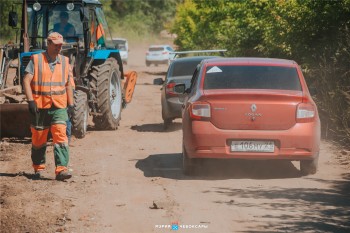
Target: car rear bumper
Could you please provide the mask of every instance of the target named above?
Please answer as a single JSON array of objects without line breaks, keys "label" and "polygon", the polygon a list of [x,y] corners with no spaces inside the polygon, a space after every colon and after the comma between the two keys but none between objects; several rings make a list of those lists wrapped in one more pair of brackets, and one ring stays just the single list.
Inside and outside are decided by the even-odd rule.
[{"label": "car rear bumper", "polygon": [[[216,128],[210,121],[192,121],[190,129],[184,129],[184,143],[186,152],[189,158],[229,158],[263,160],[273,159],[298,160],[304,160],[313,159],[319,153],[320,135],[320,123],[299,123],[287,130],[224,130]],[[231,152],[230,147],[232,140],[270,140],[275,142],[274,152]]]},{"label": "car rear bumper", "polygon": [[148,57],[150,58],[146,58],[146,62],[157,63],[168,63],[169,59],[168,58],[164,58],[158,57],[160,58],[154,57]]}]

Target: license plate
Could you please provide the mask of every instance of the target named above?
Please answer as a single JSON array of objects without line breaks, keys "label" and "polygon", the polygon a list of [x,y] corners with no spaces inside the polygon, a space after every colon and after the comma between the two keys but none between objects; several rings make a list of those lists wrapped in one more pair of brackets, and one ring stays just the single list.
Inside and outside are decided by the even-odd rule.
[{"label": "license plate", "polygon": [[231,151],[234,152],[274,152],[274,142],[272,141],[232,141],[231,146]]}]

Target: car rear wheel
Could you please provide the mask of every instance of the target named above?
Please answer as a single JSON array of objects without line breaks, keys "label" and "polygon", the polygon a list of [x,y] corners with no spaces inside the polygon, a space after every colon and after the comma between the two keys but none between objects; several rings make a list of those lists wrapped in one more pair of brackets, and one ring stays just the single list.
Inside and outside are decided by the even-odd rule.
[{"label": "car rear wheel", "polygon": [[183,145],[182,154],[183,171],[184,176],[185,175],[193,175],[195,168],[194,159],[192,159],[188,157],[184,147]]},{"label": "car rear wheel", "polygon": [[300,170],[303,176],[304,175],[309,175],[316,174],[318,166],[318,154],[315,159],[311,160],[304,160],[300,161]]},{"label": "car rear wheel", "polygon": [[151,64],[151,63],[146,61],[146,65],[148,68]]}]

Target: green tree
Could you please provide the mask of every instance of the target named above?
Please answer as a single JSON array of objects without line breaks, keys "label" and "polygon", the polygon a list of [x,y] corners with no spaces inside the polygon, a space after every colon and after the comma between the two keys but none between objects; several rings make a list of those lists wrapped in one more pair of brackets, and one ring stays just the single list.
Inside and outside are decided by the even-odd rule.
[{"label": "green tree", "polygon": [[169,23],[173,18],[175,14],[176,5],[183,1],[179,0],[148,0],[150,1],[138,0],[129,1],[127,0],[102,0],[104,7],[107,16],[109,21],[113,23],[112,30],[116,32],[120,32],[123,30],[132,31],[136,34],[140,36],[152,33],[156,34],[165,28],[165,25]]},{"label": "green tree", "polygon": [[18,28],[20,25],[21,10],[21,5],[19,1],[10,1],[4,0],[6,1],[0,1],[0,13],[1,11],[0,18],[0,39],[1,43],[5,43],[9,41],[10,40],[15,43],[16,31],[18,32],[18,30],[11,28],[13,27],[8,26],[9,12],[12,11],[17,12],[19,18],[18,19]]},{"label": "green tree", "polygon": [[227,1],[223,0],[211,1],[187,0],[177,8],[177,13],[172,28],[172,32],[177,34],[178,37],[175,43],[182,48],[186,49],[203,48],[207,49],[215,47],[219,47],[228,49],[228,54],[232,56],[241,55],[256,55],[260,52],[257,49],[262,40],[263,29],[261,20],[256,20],[266,13],[262,10],[269,1]]}]

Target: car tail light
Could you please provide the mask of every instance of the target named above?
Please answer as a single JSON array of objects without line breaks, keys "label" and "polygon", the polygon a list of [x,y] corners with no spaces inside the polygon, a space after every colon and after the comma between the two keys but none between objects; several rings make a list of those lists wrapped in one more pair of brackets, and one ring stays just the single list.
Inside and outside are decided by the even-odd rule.
[{"label": "car tail light", "polygon": [[146,52],[146,55],[149,55],[149,52]]},{"label": "car tail light", "polygon": [[191,104],[189,109],[190,113],[190,117],[195,120],[202,120],[209,119],[211,116],[211,111],[210,104],[208,103],[202,102],[199,102]]},{"label": "car tail light", "polygon": [[162,54],[168,54],[168,52],[167,51],[163,51]]},{"label": "car tail light", "polygon": [[167,95],[174,96],[178,96],[178,94],[174,92],[174,86],[177,84],[175,83],[170,83],[166,85],[166,87],[165,91]]},{"label": "car tail light", "polygon": [[313,121],[316,114],[316,110],[315,106],[311,103],[300,103],[297,107],[296,117],[296,121],[300,123],[307,122],[309,122]]}]

